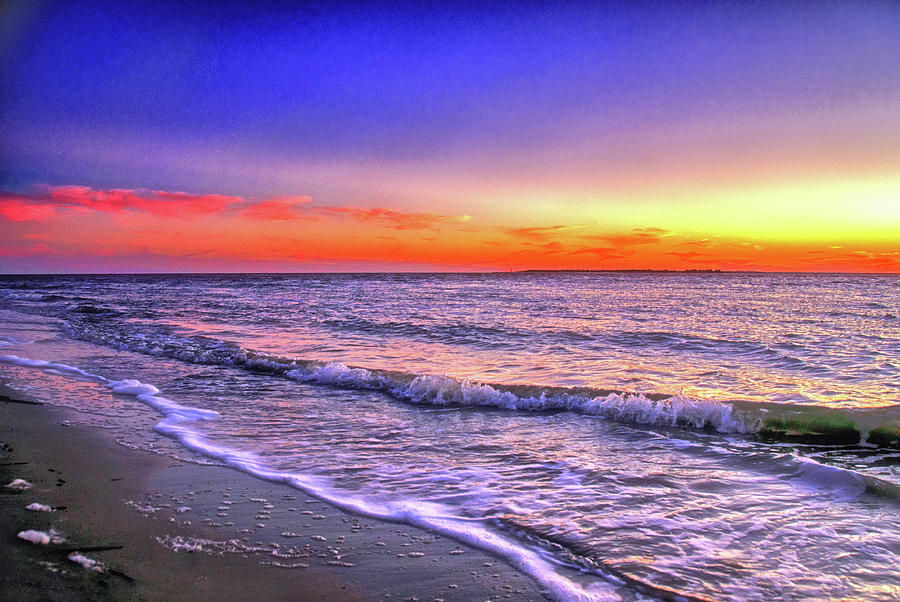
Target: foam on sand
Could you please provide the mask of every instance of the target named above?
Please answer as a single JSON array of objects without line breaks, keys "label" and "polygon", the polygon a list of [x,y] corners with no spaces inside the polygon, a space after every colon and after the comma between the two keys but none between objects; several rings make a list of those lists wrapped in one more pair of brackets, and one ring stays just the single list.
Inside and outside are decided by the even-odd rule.
[{"label": "foam on sand", "polygon": [[17,537],[24,540],[37,545],[46,545],[52,543],[61,543],[63,540],[56,532],[52,530],[48,532],[33,530],[24,530],[17,533]]},{"label": "foam on sand", "polygon": [[42,504],[36,502],[30,504],[26,506],[26,510],[38,512],[53,512],[54,510],[52,507]]},{"label": "foam on sand", "polygon": [[32,484],[25,480],[20,478],[14,479],[14,480],[5,486],[8,488],[17,491],[24,491],[32,488]]},{"label": "foam on sand", "polygon": [[99,572],[103,572],[104,568],[102,564],[77,552],[74,552],[69,554],[67,558],[72,562],[81,565],[84,569]]}]

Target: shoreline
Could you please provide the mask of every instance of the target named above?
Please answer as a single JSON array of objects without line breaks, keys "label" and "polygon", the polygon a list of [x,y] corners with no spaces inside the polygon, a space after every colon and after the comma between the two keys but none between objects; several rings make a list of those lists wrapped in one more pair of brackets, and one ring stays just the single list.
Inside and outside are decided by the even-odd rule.
[{"label": "shoreline", "polygon": [[[0,492],[0,598],[21,600],[106,599],[236,599],[371,600],[393,599],[446,600],[499,599],[537,600],[544,599],[534,581],[491,555],[419,529],[351,515],[282,484],[266,482],[227,467],[187,463],[166,456],[121,445],[104,430],[77,422],[78,412],[57,406],[16,403],[29,397],[16,390],[0,385]],[[32,544],[15,536],[19,531],[57,531],[64,541],[46,545]],[[77,550],[106,567],[103,573],[83,568],[66,557]],[[27,511],[25,506],[34,502],[61,509],[50,513]],[[5,486],[19,477],[33,486],[20,493]]]}]

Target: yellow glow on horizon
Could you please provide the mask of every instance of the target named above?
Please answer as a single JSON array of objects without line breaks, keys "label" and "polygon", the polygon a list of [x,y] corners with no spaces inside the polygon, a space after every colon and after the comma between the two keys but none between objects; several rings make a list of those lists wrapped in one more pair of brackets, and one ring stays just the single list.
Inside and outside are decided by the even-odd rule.
[{"label": "yellow glow on horizon", "polygon": [[894,178],[799,181],[717,189],[656,191],[625,197],[586,191],[563,194],[537,193],[496,199],[491,213],[514,206],[521,207],[521,211],[515,212],[515,226],[562,225],[581,228],[584,232],[602,232],[656,227],[679,233],[776,242],[817,242],[842,243],[863,242],[881,245],[895,241],[900,246],[900,178]]}]

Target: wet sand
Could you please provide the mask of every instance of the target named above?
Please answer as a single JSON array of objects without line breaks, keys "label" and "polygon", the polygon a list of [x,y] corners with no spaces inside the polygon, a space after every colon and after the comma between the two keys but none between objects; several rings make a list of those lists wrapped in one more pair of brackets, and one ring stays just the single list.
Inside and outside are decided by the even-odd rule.
[{"label": "wet sand", "polygon": [[[159,599],[432,600],[543,599],[535,583],[493,556],[411,527],[352,516],[284,485],[268,483],[225,467],[192,464],[120,445],[105,431],[78,423],[74,411],[54,406],[12,402],[29,398],[0,385],[0,598],[17,600],[126,599]],[[41,545],[20,539],[16,533],[27,530],[46,531],[62,541]],[[74,552],[102,564],[103,571],[87,569],[69,559]],[[15,479],[25,479],[32,487],[20,492],[5,486]],[[58,509],[52,512],[31,512],[24,507],[35,502]]]}]

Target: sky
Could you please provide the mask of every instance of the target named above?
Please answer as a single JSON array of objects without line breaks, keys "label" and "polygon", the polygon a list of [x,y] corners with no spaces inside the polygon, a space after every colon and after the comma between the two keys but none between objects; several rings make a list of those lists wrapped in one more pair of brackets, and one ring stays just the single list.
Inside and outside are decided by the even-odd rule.
[{"label": "sky", "polygon": [[4,3],[0,17],[0,273],[142,272],[499,271],[530,269],[701,269],[795,271],[900,272],[900,2],[871,2],[423,3],[175,3],[19,2]]}]

